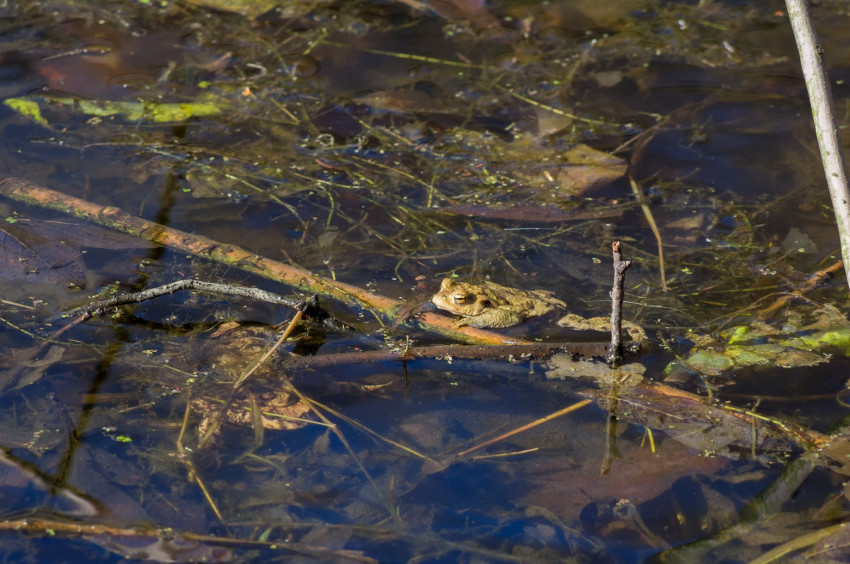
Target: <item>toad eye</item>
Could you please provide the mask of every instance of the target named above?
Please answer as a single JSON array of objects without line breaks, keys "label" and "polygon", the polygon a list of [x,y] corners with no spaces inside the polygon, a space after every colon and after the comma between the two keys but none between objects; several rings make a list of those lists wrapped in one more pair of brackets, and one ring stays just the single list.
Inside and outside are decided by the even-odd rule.
[{"label": "toad eye", "polygon": [[468,299],[466,295],[467,294],[455,294],[453,295],[452,295],[451,299],[454,304],[461,305],[467,303]]}]

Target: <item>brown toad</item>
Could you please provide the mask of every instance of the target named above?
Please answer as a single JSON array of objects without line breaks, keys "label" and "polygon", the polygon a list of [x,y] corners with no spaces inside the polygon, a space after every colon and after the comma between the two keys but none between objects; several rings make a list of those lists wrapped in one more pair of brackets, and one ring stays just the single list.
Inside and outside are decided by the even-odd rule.
[{"label": "brown toad", "polygon": [[455,281],[446,277],[442,282],[440,290],[433,296],[432,302],[439,308],[464,317],[457,322],[457,326],[467,325],[479,328],[506,328],[516,325],[530,317],[543,315],[551,312],[558,308],[566,308],[566,303],[553,297],[552,292],[539,290],[527,291],[507,287],[488,281],[474,283]]}]

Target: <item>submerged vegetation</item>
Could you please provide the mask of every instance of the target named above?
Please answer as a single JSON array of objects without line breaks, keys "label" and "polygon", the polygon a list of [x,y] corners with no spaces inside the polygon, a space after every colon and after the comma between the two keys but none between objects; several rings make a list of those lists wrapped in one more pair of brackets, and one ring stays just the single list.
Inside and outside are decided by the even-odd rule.
[{"label": "submerged vegetation", "polygon": [[[3,161],[0,208],[3,214],[0,454],[9,504],[0,530],[40,533],[26,538],[0,532],[3,549],[26,560],[123,557],[167,561],[262,559],[293,553],[321,561],[634,561],[644,557],[752,560],[778,544],[839,560],[847,555],[837,525],[849,517],[839,482],[848,474],[844,364],[848,359],[846,289],[829,278],[842,267],[827,197],[816,156],[793,42],[781,3],[665,2],[275,2],[54,2],[49,0],[0,6]],[[637,344],[617,371],[598,361],[610,307],[611,242],[619,240],[628,261],[624,311]],[[460,278],[478,279],[467,299],[502,309],[498,332],[475,329],[422,305]],[[203,293],[215,285],[177,285],[181,292],[102,311],[93,319],[69,318],[66,313],[91,302],[188,278],[260,288],[219,295]],[[818,11],[827,49],[844,33],[830,24],[846,7],[824,1]],[[317,323],[312,293],[321,305],[338,323]],[[557,323],[551,312],[565,305],[578,324]],[[547,296],[548,309],[525,304],[519,296]],[[493,288],[511,302],[494,306]],[[782,506],[797,491],[796,507]]]}]

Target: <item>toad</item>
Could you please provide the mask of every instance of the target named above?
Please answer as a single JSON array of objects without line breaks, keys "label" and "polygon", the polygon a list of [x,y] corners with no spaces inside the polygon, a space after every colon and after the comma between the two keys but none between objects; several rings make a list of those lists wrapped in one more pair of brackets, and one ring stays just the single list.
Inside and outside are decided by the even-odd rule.
[{"label": "toad", "polygon": [[545,315],[559,308],[566,308],[564,302],[553,297],[553,293],[541,290],[528,291],[506,287],[486,280],[476,283],[455,281],[446,277],[442,282],[440,290],[433,296],[432,302],[439,308],[464,317],[457,322],[457,326],[467,325],[479,328],[506,328],[516,325],[530,317]]}]

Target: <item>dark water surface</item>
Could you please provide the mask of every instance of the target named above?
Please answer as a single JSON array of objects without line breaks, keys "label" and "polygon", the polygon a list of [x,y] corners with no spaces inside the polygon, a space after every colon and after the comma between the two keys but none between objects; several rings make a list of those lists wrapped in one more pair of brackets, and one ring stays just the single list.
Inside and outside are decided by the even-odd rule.
[{"label": "dark water surface", "polygon": [[[190,278],[256,287],[300,300],[309,293],[189,252],[117,233],[62,213],[0,196],[4,258],[0,262],[0,451],[1,549],[6,561],[210,561],[527,562],[750,561],[799,536],[814,534],[798,551],[824,562],[849,557],[834,526],[848,519],[843,451],[833,445],[818,458],[806,453],[847,418],[846,290],[843,271],[811,291],[806,278],[841,259],[793,37],[782,2],[424,2],[308,2],[232,3],[220,10],[201,2],[0,2],[0,168],[8,176],[194,234],[400,301],[396,311],[321,297],[345,331],[305,322],[241,387],[220,429],[200,444],[235,383],[277,339],[293,314],[285,307],[228,296],[181,291],[77,324],[56,316],[97,298]],[[584,358],[464,360],[461,354],[435,354],[403,363],[383,351],[457,343],[416,318],[445,277],[485,279],[510,287],[551,291],[581,317],[609,315],[610,244],[617,239],[633,264],[627,276],[625,316],[645,328],[649,340],[626,360],[656,388]],[[850,15],[844,2],[821,2],[814,8],[844,134],[850,99]],[[607,336],[562,329],[552,314],[500,331],[507,339],[599,341]],[[517,434],[502,435],[589,398],[589,404]],[[760,311],[800,287],[803,294],[770,312]],[[647,214],[659,228],[664,250],[663,265]]]}]

